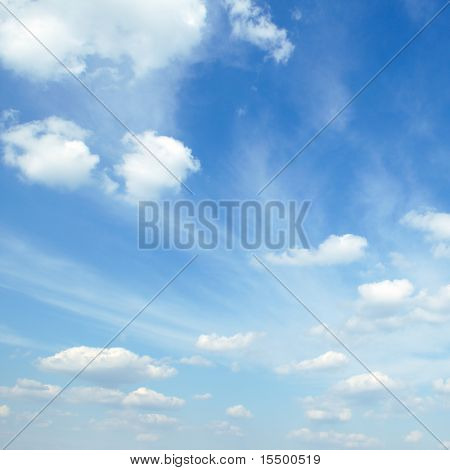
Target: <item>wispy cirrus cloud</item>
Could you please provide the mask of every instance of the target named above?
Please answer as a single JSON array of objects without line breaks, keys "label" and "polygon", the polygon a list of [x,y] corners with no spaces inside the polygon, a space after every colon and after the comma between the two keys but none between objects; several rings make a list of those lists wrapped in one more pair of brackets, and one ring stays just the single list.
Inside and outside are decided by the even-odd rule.
[{"label": "wispy cirrus cloud", "polygon": [[278,63],[286,63],[293,52],[295,47],[289,39],[288,34],[286,30],[277,26],[273,21],[269,12],[265,11],[252,0],[223,0],[229,14],[233,37],[244,40],[267,52],[268,56]]}]

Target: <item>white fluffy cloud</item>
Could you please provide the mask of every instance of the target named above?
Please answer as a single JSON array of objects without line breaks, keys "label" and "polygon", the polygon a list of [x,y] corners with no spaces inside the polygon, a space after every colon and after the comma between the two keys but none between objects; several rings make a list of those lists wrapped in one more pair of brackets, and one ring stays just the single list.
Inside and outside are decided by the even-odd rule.
[{"label": "white fluffy cloud", "polygon": [[421,441],[423,437],[423,434],[419,431],[415,430],[410,432],[404,437],[404,441],[407,443],[417,443]]},{"label": "white fluffy cloud", "polygon": [[280,63],[286,63],[290,57],[294,49],[294,45],[288,39],[287,31],[274,24],[269,13],[265,11],[254,3],[253,0],[223,0],[226,6],[228,11],[232,28],[232,33],[234,37],[247,41],[259,48],[267,52],[269,57]]},{"label": "white fluffy cloud", "polygon": [[404,216],[401,220],[402,223],[410,227],[423,232],[432,239],[437,240],[450,240],[450,213],[437,212],[433,211],[425,211],[421,212],[415,211],[411,211]]},{"label": "white fluffy cloud", "polygon": [[420,323],[431,325],[437,325],[449,321],[450,295],[450,286],[446,285],[439,288],[436,293],[430,293],[426,290],[421,290],[414,296],[414,287],[410,281],[403,279],[401,280],[389,280],[361,285],[358,289],[360,296],[355,305],[359,311],[357,315],[350,317],[346,323],[347,330],[355,332],[373,332],[379,330],[392,330]]},{"label": "white fluffy cloud", "polygon": [[5,396],[15,398],[34,398],[49,399],[55,396],[60,391],[60,387],[55,385],[44,384],[38,381],[29,379],[18,379],[15,385],[11,387],[4,386],[0,386],[0,396]]},{"label": "white fluffy cloud", "polygon": [[347,363],[348,359],[346,355],[342,353],[333,351],[329,351],[315,358],[292,363],[278,367],[274,370],[280,374],[287,374],[310,370],[316,370],[333,368],[341,366]]},{"label": "white fluffy cloud", "polygon": [[[131,201],[152,199],[159,196],[163,190],[180,190],[180,181],[184,181],[189,174],[197,172],[200,168],[200,162],[192,155],[192,151],[181,142],[171,137],[158,135],[155,131],[150,130],[138,135],[139,140],[166,166],[165,168],[151,155],[130,135],[126,135],[123,140],[124,145],[130,150],[122,156],[122,161],[114,167],[115,176],[123,181],[125,189],[125,198]],[[172,174],[165,169],[168,168]],[[174,179],[174,174],[178,179]]]},{"label": "white fluffy cloud", "polygon": [[315,421],[336,421],[345,422],[350,420],[352,416],[352,412],[349,408],[345,408],[338,410],[333,411],[326,409],[313,408],[306,410],[306,415],[310,420]]},{"label": "white fluffy cloud", "polygon": [[137,136],[140,140],[156,157],[152,156],[143,146],[127,133],[122,140],[123,152],[120,161],[111,168],[105,168],[101,171],[96,169],[101,158],[91,152],[86,142],[89,132],[70,121],[53,116],[43,120],[10,126],[1,134],[0,139],[4,146],[3,160],[5,164],[17,169],[21,178],[29,182],[42,184],[50,187],[74,190],[89,183],[95,182],[97,187],[109,196],[113,195],[132,203],[142,199],[153,199],[159,197],[164,191],[178,191],[187,177],[200,169],[200,162],[192,155],[192,151],[180,141],[171,137],[159,135],[154,130],[148,130]]},{"label": "white fluffy cloud", "polygon": [[4,145],[4,155],[3,159],[5,164],[17,168],[21,177],[29,182],[38,183],[52,187],[59,187],[73,190],[90,182],[92,178],[92,173],[99,161],[99,157],[91,152],[85,142],[88,132],[72,122],[56,117],[50,117],[44,120],[15,125],[3,132],[0,139]]},{"label": "white fluffy cloud", "polygon": [[238,405],[231,406],[226,409],[226,414],[229,416],[236,418],[250,418],[252,417],[252,413],[244,406],[240,404]]},{"label": "white fluffy cloud", "polygon": [[203,367],[210,367],[214,365],[213,362],[208,359],[203,357],[204,356],[193,355],[195,356],[185,357],[180,359],[180,363],[184,365],[196,366]]},{"label": "white fluffy cloud", "polygon": [[154,413],[150,413],[148,414],[139,415],[139,417],[140,421],[146,424],[159,425],[172,425],[177,423],[177,419],[163,414]]},{"label": "white fluffy cloud", "polygon": [[[184,405],[185,401],[181,398],[168,396],[145,387],[141,387],[128,393],[125,393],[119,390],[110,388],[80,386],[67,389],[61,398],[69,403],[78,404],[106,404],[123,405],[127,407],[148,408],[176,408]],[[33,380],[27,379],[19,379],[13,387],[0,386],[0,396],[11,398],[24,399],[30,398],[49,399],[54,397],[61,389],[59,386],[46,384]],[[145,414],[139,416],[139,420],[145,423],[152,424],[173,424],[175,421],[171,418],[161,414]]]},{"label": "white fluffy cloud", "polygon": [[362,448],[375,446],[377,444],[377,440],[361,433],[344,433],[333,431],[323,431],[315,432],[307,428],[300,428],[289,433],[288,437],[298,439],[302,441],[328,444],[338,447],[353,448]]},{"label": "white fluffy cloud", "polygon": [[3,418],[9,416],[10,412],[10,408],[6,405],[0,405],[0,418]]},{"label": "white fluffy cloud", "polygon": [[[97,63],[94,59],[99,59],[115,66],[126,63],[130,64],[136,77],[142,75],[150,70],[165,67],[175,60],[188,57],[201,40],[206,18],[206,9],[204,0],[139,0],[110,2],[109,0],[78,0],[74,2],[60,2],[52,0],[8,0],[7,5],[74,73],[79,74],[87,69],[88,61],[91,67]],[[0,18],[0,59],[3,66],[25,76],[40,79],[57,79],[65,73],[61,66],[10,16],[3,13]]]},{"label": "white fluffy cloud", "polygon": [[196,346],[201,349],[219,352],[222,351],[226,351],[241,350],[246,348],[258,338],[262,334],[253,332],[249,332],[247,333],[238,333],[232,336],[220,336],[214,333],[208,335],[204,334],[199,336],[196,343]]},{"label": "white fluffy cloud", "polygon": [[438,212],[429,210],[427,211],[412,211],[406,214],[401,220],[402,223],[407,226],[420,231],[426,235],[427,240],[432,242],[432,254],[437,258],[450,258],[450,213]]},{"label": "white fluffy cloud", "polygon": [[133,406],[145,408],[170,408],[183,406],[185,402],[182,398],[168,396],[145,387],[141,387],[136,390],[129,393],[123,400],[123,404],[129,406]]},{"label": "white fluffy cloud", "polygon": [[204,393],[202,394],[197,394],[192,397],[196,400],[203,401],[210,400],[212,398],[212,394],[210,393]]},{"label": "white fluffy cloud", "polygon": [[[154,379],[167,378],[172,376],[177,372],[174,368],[164,364],[161,364],[148,356],[140,356],[130,351],[123,348],[106,348],[84,372],[84,376],[96,380],[100,380],[111,381],[119,383],[124,382],[131,382],[146,379]],[[77,372],[81,369],[101,351],[102,349],[83,346],[66,349],[54,355],[39,359],[38,364],[41,369],[54,372],[62,372],[72,374]]]},{"label": "white fluffy cloud", "polygon": [[397,305],[408,299],[414,291],[414,287],[410,281],[406,279],[402,279],[398,280],[386,280],[379,282],[363,284],[358,287],[359,294],[363,302],[367,304]]},{"label": "white fluffy cloud", "polygon": [[[355,375],[339,383],[336,387],[336,389],[346,394],[350,394],[351,395],[382,391],[383,387],[380,383],[372,374],[367,373],[365,374]],[[387,375],[375,370],[374,374],[383,384],[392,389],[398,387],[397,383]]]},{"label": "white fluffy cloud", "polygon": [[318,249],[307,249],[301,248],[278,254],[271,253],[265,258],[270,262],[274,264],[283,265],[310,266],[324,266],[344,264],[349,264],[362,258],[365,254],[365,250],[368,244],[367,240],[363,237],[351,234],[347,234],[340,236],[332,235],[319,245]]}]

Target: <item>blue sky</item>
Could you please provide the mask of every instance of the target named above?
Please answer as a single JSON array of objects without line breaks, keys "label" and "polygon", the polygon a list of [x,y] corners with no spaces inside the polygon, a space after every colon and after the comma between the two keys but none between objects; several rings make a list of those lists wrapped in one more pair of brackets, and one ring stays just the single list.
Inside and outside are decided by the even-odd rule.
[{"label": "blue sky", "polygon": [[[0,11],[0,100],[1,104],[0,343],[0,437],[5,444],[195,253],[200,256],[88,370],[12,444],[10,448],[439,448],[439,443],[370,377],[245,250],[189,251],[137,250],[137,199],[255,199],[259,189],[445,2],[436,0],[348,1],[165,0],[124,2],[78,1],[65,12],[53,1],[8,0],[8,7],[195,192],[192,196],[126,135],[126,131],[4,11]],[[325,133],[259,196],[259,200],[312,200],[305,226],[312,249],[256,253],[442,441],[449,441],[450,369],[449,357],[450,309],[449,100],[448,15],[446,10]]]}]

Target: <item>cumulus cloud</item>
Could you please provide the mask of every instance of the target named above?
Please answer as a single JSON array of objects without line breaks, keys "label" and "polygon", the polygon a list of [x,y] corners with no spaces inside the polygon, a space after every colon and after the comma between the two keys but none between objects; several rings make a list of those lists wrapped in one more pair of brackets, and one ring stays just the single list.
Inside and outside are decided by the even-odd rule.
[{"label": "cumulus cloud", "polygon": [[226,351],[242,350],[251,345],[262,333],[249,332],[247,333],[238,333],[232,336],[220,336],[215,333],[200,335],[197,340],[196,345],[198,348],[217,352]]},{"label": "cumulus cloud", "polygon": [[345,422],[350,420],[352,416],[352,411],[348,408],[344,408],[340,410],[336,410],[334,411],[325,409],[314,408],[306,410],[306,415],[310,420],[315,421],[336,421]]},{"label": "cumulus cloud", "polygon": [[358,287],[358,291],[362,300],[365,304],[388,305],[397,305],[409,299],[414,290],[414,287],[410,281],[406,279],[401,279],[399,280],[386,280],[379,282],[363,284]]},{"label": "cumulus cloud", "polygon": [[33,183],[37,183],[52,187],[58,187],[73,190],[92,181],[92,173],[99,161],[99,157],[91,152],[84,141],[89,133],[72,122],[56,117],[50,117],[44,120],[15,125],[4,131],[1,136],[1,140],[4,146],[4,153],[3,160],[6,165],[16,168],[23,179]]},{"label": "cumulus cloud", "polygon": [[145,387],[141,387],[136,390],[129,393],[123,400],[123,404],[129,406],[133,406],[145,408],[170,408],[183,406],[185,402],[182,398],[168,396]]},{"label": "cumulus cloud", "polygon": [[422,432],[416,430],[410,432],[404,437],[404,441],[407,443],[417,443],[421,441],[423,437],[423,436]]},{"label": "cumulus cloud", "polygon": [[15,385],[11,387],[4,386],[0,386],[0,396],[5,396],[15,398],[30,398],[49,399],[55,396],[60,390],[60,386],[45,384],[35,380],[27,379],[18,379]]},{"label": "cumulus cloud", "polygon": [[155,413],[148,413],[150,414],[145,414],[139,415],[139,420],[144,423],[146,424],[159,425],[172,425],[177,423],[178,422],[176,418],[167,416],[167,415]]},{"label": "cumulus cloud", "polygon": [[[123,140],[123,144],[130,150],[122,156],[121,162],[114,166],[115,177],[122,181],[124,185],[124,197],[130,201],[155,199],[161,192],[169,190],[180,190],[180,181],[184,181],[189,174],[197,172],[200,168],[200,162],[192,154],[191,149],[185,146],[182,142],[171,137],[159,135],[152,129],[138,135],[140,141],[158,157],[158,161],[130,135],[126,135]],[[178,179],[174,179],[174,174]],[[162,166],[161,161],[166,168]]]},{"label": "cumulus cloud", "polygon": [[389,388],[394,388],[398,387],[397,382],[392,379],[387,375],[379,371],[375,371],[374,374],[376,378],[371,374],[367,373],[367,374],[354,375],[339,383],[336,387],[337,390],[346,394],[354,395],[382,391],[383,388],[379,381],[380,381]]},{"label": "cumulus cloud", "polygon": [[432,211],[431,209],[427,211],[410,211],[400,220],[404,225],[424,233],[428,241],[432,242],[432,253],[435,258],[450,258],[450,213]]},{"label": "cumulus cloud", "polygon": [[348,422],[352,417],[352,411],[347,405],[345,400],[344,400],[333,391],[329,394],[324,396],[308,396],[301,399],[301,402],[305,409],[305,414],[308,419],[312,421],[325,422]]},{"label": "cumulus cloud", "polygon": [[333,431],[323,431],[315,432],[307,428],[301,428],[296,430],[291,431],[288,435],[289,438],[292,438],[307,442],[321,443],[338,447],[353,448],[363,448],[375,446],[377,444],[377,440],[361,433],[344,433]]},{"label": "cumulus cloud", "polygon": [[129,134],[125,135],[120,144],[123,148],[120,161],[111,167],[98,168],[100,157],[92,153],[86,142],[89,132],[73,122],[54,116],[43,120],[11,125],[1,133],[0,138],[4,148],[3,163],[17,169],[21,179],[33,183],[38,183],[49,187],[74,190],[93,182],[97,188],[110,197],[116,197],[132,203],[144,199],[154,199],[166,192],[179,191],[186,178],[200,169],[200,162],[192,155],[192,151],[180,141],[169,136],[159,135],[153,130],[148,130],[138,135],[139,142]]},{"label": "cumulus cloud", "polygon": [[283,265],[306,266],[328,266],[352,263],[362,258],[365,254],[365,250],[368,244],[367,240],[363,237],[350,234],[346,234],[341,236],[332,235],[322,242],[317,249],[309,249],[301,248],[287,251],[281,254],[269,253],[265,258],[273,264]]},{"label": "cumulus cloud", "polygon": [[[87,404],[91,403],[100,404],[108,404],[123,405],[127,407],[148,408],[175,408],[185,405],[185,400],[177,397],[167,396],[161,393],[145,387],[141,387],[128,393],[113,388],[79,386],[67,389],[61,397],[65,401],[76,404]],[[49,399],[54,397],[61,389],[59,386],[46,384],[34,380],[26,379],[19,379],[13,387],[0,386],[0,396],[11,398],[28,398]],[[153,424],[170,424],[174,423],[173,419],[161,414],[145,414],[138,417],[140,421]]]},{"label": "cumulus cloud", "polygon": [[231,406],[226,409],[226,414],[234,418],[250,418],[252,417],[252,413],[244,406],[240,404],[238,405]]},{"label": "cumulus cloud", "polygon": [[301,361],[299,362],[293,362],[289,364],[280,366],[274,370],[279,374],[287,374],[310,370],[316,370],[333,368],[341,366],[347,363],[348,359],[345,354],[333,351],[329,351],[315,358]]},{"label": "cumulus cloud", "polygon": [[410,227],[423,232],[429,237],[434,240],[450,240],[450,213],[437,212],[433,211],[425,211],[421,212],[417,211],[409,211],[401,220],[402,223]]},{"label": "cumulus cloud", "polygon": [[[107,348],[96,358],[84,372],[84,377],[100,381],[110,381],[119,383],[124,382],[131,382],[146,379],[162,379],[170,377],[176,373],[176,369],[165,364],[161,364],[148,356],[140,356],[124,348],[116,347],[118,348]],[[96,348],[85,346],[80,346],[67,349],[48,357],[38,359],[38,365],[42,370],[54,372],[60,372],[73,374],[79,371],[101,351],[101,348]]]},{"label": "cumulus cloud", "polygon": [[3,418],[9,416],[10,412],[10,408],[6,405],[0,405],[0,418]]},{"label": "cumulus cloud", "polygon": [[[129,2],[111,2],[107,0],[81,0],[65,3],[48,0],[8,0],[8,6],[76,75],[88,70],[88,66],[93,69],[101,62],[116,67],[129,63],[135,75],[140,76],[151,70],[164,68],[175,60],[188,58],[201,40],[206,20],[206,9],[204,0],[136,0]],[[22,75],[36,79],[57,79],[66,74],[62,68],[11,16],[3,14],[0,18],[0,60],[4,67]]]},{"label": "cumulus cloud", "polygon": [[294,46],[288,38],[287,31],[274,24],[270,14],[258,6],[251,0],[223,0],[228,12],[232,29],[233,36],[239,39],[244,40],[267,52],[268,56],[279,63],[286,63],[294,50]]},{"label": "cumulus cloud", "polygon": [[209,427],[215,434],[220,435],[230,435],[239,437],[243,435],[241,429],[237,426],[230,423],[226,421],[215,421],[209,425]]},{"label": "cumulus cloud", "polygon": [[212,361],[201,356],[195,355],[194,356],[181,358],[180,361],[181,364],[193,366],[208,367],[210,367],[214,365]]},{"label": "cumulus cloud", "polygon": [[403,279],[401,280],[387,280],[379,282],[361,285],[358,289],[360,295],[355,304],[359,311],[357,315],[351,316],[346,322],[346,328],[353,332],[373,332],[379,330],[392,330],[419,323],[431,325],[437,325],[449,321],[450,295],[450,285],[441,286],[436,293],[430,293],[424,289],[413,295],[414,287],[410,281]]},{"label": "cumulus cloud", "polygon": [[210,400],[212,398],[212,394],[210,393],[204,393],[202,394],[197,394],[192,397],[196,400],[203,401]]}]

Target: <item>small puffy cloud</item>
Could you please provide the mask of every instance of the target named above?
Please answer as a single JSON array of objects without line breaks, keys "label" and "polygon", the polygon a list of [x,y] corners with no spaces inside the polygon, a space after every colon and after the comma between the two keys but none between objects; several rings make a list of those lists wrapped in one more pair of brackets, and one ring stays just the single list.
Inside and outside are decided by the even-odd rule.
[{"label": "small puffy cloud", "polygon": [[215,333],[200,335],[197,340],[196,345],[199,349],[201,349],[218,352],[240,350],[244,349],[251,345],[262,333],[250,332],[247,333],[238,333],[232,336],[220,336]]},{"label": "small puffy cloud", "polygon": [[145,408],[171,408],[183,406],[185,402],[182,398],[168,396],[145,387],[141,387],[136,390],[129,393],[123,400],[123,404],[129,406],[133,406]]},{"label": "small puffy cloud", "polygon": [[158,440],[159,438],[159,436],[155,434],[151,433],[141,433],[136,436],[136,440],[140,442],[154,442]]},{"label": "small puffy cloud", "polygon": [[417,212],[419,211],[411,211],[404,216],[401,220],[402,223],[410,227],[423,232],[431,239],[436,240],[450,240],[450,213],[437,212],[431,211]]},{"label": "small puffy cloud", "polygon": [[181,358],[179,362],[182,364],[186,365],[195,366],[206,367],[210,367],[214,365],[212,361],[201,356],[195,355],[194,356]]},{"label": "small puffy cloud", "polygon": [[64,396],[63,394],[64,399],[72,403],[86,403],[109,404],[121,403],[124,397],[124,393],[118,390],[100,387],[75,387],[65,391]]},{"label": "small puffy cloud", "polygon": [[278,367],[274,370],[279,374],[287,374],[310,370],[318,370],[338,367],[344,365],[349,361],[345,354],[333,351],[329,351],[315,358],[292,363]]},{"label": "small puffy cloud", "polygon": [[412,211],[406,214],[401,220],[404,225],[417,230],[425,234],[427,240],[433,243],[431,250],[434,257],[437,258],[450,258],[450,246],[448,242],[450,241],[450,213],[432,211],[431,209],[427,211]]},{"label": "small puffy cloud", "polygon": [[423,437],[423,436],[422,432],[415,430],[410,432],[404,437],[404,441],[407,443],[417,443],[421,441]]},{"label": "small puffy cloud", "polygon": [[305,442],[311,442],[319,444],[332,445],[337,447],[352,448],[365,448],[374,446],[377,444],[377,440],[361,433],[344,433],[333,431],[323,431],[315,432],[307,428],[301,428],[296,430],[291,431],[288,435],[289,438],[298,439]]},{"label": "small puffy cloud", "polygon": [[35,398],[48,399],[52,398],[60,391],[60,387],[55,385],[44,384],[38,381],[29,379],[18,379],[15,385],[11,387],[0,386],[0,396],[5,396],[15,398]]},{"label": "small puffy cloud", "polygon": [[44,120],[15,125],[10,127],[1,134],[1,141],[4,147],[3,161],[6,165],[16,168],[23,179],[33,183],[37,183],[51,187],[58,187],[73,190],[92,181],[92,173],[99,161],[99,157],[91,152],[85,142],[88,132],[70,121],[55,117],[50,117]]},{"label": "small puffy cloud", "polygon": [[446,393],[450,394],[450,379],[443,380],[441,377],[433,382],[433,387],[435,391],[442,393]]},{"label": "small puffy cloud", "polygon": [[233,436],[240,437],[243,435],[241,429],[237,426],[230,423],[226,421],[215,421],[209,425],[209,427],[215,434],[220,435],[229,435]]},{"label": "small puffy cloud", "polygon": [[155,413],[151,413],[147,414],[139,415],[139,419],[142,423],[156,425],[172,425],[177,423],[178,422],[176,418],[167,416],[167,415]]},{"label": "small puffy cloud", "polygon": [[387,375],[375,370],[374,374],[376,378],[371,374],[362,374],[353,376],[339,383],[336,387],[337,390],[349,395],[377,392],[383,390],[383,387],[379,381],[389,388],[395,388],[399,385]]},{"label": "small puffy cloud", "polygon": [[226,409],[226,414],[234,418],[251,418],[252,414],[245,406],[241,405],[233,405],[235,406],[231,406]]},{"label": "small puffy cloud", "polygon": [[[10,0],[7,5],[47,47],[53,52],[76,74],[80,74],[106,62],[110,66],[118,68],[123,64],[129,64],[137,77],[149,71],[165,67],[175,60],[185,59],[189,57],[202,38],[206,20],[206,8],[204,0],[135,0],[131,2],[111,2],[107,0],[98,0],[94,2],[86,0],[64,3],[51,0]],[[11,16],[4,14],[0,16],[0,60],[3,66],[28,78],[39,79],[58,79],[66,74],[62,67]]]},{"label": "small puffy cloud", "polygon": [[0,405],[0,418],[3,418],[9,416],[10,412],[10,408],[6,405]]},{"label": "small puffy cloud", "polygon": [[279,254],[270,253],[265,257],[271,264],[301,266],[326,266],[346,264],[352,263],[360,259],[365,255],[365,251],[368,244],[367,240],[363,237],[350,234],[346,234],[341,236],[332,235],[319,245],[318,249],[309,249],[301,248],[292,250]]},{"label": "small puffy cloud", "polygon": [[313,408],[306,410],[306,414],[307,418],[313,421],[336,421],[345,422],[350,420],[352,416],[352,412],[349,408],[345,408],[338,410],[334,411],[326,409]]},{"label": "small puffy cloud", "polygon": [[[171,137],[159,135],[154,130],[149,130],[138,135],[139,140],[157,157],[158,161],[139,143],[129,133],[124,137],[123,143],[130,150],[122,156],[122,161],[114,166],[115,177],[124,182],[124,198],[132,203],[138,200],[147,200],[157,198],[164,190],[179,190],[181,185],[179,181],[185,181],[189,174],[197,172],[200,168],[200,162],[192,154],[191,149],[185,146],[182,142]],[[161,161],[166,168],[162,167]]]},{"label": "small puffy cloud", "polygon": [[294,50],[294,46],[288,38],[287,31],[274,24],[269,13],[258,6],[251,0],[223,0],[228,12],[232,29],[233,36],[239,39],[244,40],[267,52],[269,57],[279,63],[286,63]]},{"label": "small puffy cloud", "polygon": [[[124,348],[116,347],[118,348],[107,348],[97,357],[83,373],[85,377],[100,381],[127,382],[131,382],[146,379],[164,379],[172,376],[177,372],[174,368],[164,364],[160,364],[156,361],[148,356],[140,356]],[[71,374],[76,373],[80,370],[100,352],[102,348],[96,348],[85,346],[80,346],[67,349],[57,353],[55,355],[38,359],[38,366],[43,370],[47,371],[68,373]]]},{"label": "small puffy cloud", "polygon": [[196,400],[203,401],[210,400],[212,398],[212,394],[210,393],[204,393],[202,394],[197,394],[192,397]]},{"label": "small puffy cloud", "polygon": [[414,290],[414,287],[410,281],[406,279],[402,279],[398,280],[386,280],[379,282],[363,284],[358,287],[358,291],[364,304],[379,305],[397,305],[409,300]]}]

